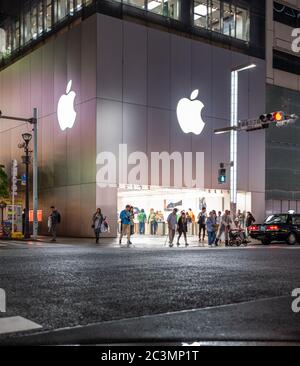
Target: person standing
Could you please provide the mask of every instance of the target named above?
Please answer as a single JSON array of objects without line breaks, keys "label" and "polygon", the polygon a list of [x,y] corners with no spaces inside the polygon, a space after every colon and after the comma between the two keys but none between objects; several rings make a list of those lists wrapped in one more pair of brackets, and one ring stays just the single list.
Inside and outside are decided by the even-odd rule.
[{"label": "person standing", "polygon": [[206,208],[204,207],[202,207],[202,209],[198,216],[199,234],[199,242],[201,242],[201,231],[202,233],[202,242],[204,242],[205,235],[206,221]]},{"label": "person standing", "polygon": [[133,206],[131,206],[130,211],[130,235],[134,235],[134,230],[135,232],[134,227],[134,219],[135,215],[134,214],[134,210]]},{"label": "person standing", "polygon": [[220,211],[218,211],[218,213],[216,217],[216,229],[215,231],[217,236],[218,231],[219,231],[222,219],[222,212]]},{"label": "person standing", "polygon": [[92,228],[94,229],[96,240],[96,244],[98,244],[101,232],[101,227],[104,220],[104,218],[103,216],[100,208],[97,208],[96,212],[93,214],[92,221]]},{"label": "person standing", "polygon": [[195,224],[195,216],[191,208],[189,208],[188,213],[189,216],[191,220],[192,225],[194,222]]},{"label": "person standing", "polygon": [[153,208],[152,210],[151,208],[150,213],[148,219],[148,224],[150,225],[151,231],[151,235],[156,235],[157,231],[157,224],[158,226],[157,220],[157,216]]},{"label": "person standing", "polygon": [[246,223],[246,227],[248,228],[250,226],[256,221],[254,217],[251,212],[247,212]]},{"label": "person standing", "polygon": [[211,247],[215,241],[216,237],[216,231],[215,233],[216,223],[216,219],[214,213],[215,212],[210,212],[208,217],[206,221],[206,226],[208,237],[208,243],[209,247]]},{"label": "person standing", "polygon": [[126,208],[120,213],[121,227],[122,227],[121,232],[119,243],[120,247],[122,244],[122,239],[125,234],[127,237],[127,245],[128,247],[132,244],[130,240],[131,213],[130,212],[131,207],[130,205],[126,205]]},{"label": "person standing", "polygon": [[180,239],[183,233],[184,236],[186,248],[188,245],[187,240],[188,222],[186,213],[183,210],[179,219],[177,225],[178,223],[178,232],[177,247],[181,246],[180,245]]},{"label": "person standing", "polygon": [[177,215],[178,209],[176,208],[174,208],[172,212],[173,213],[170,213],[167,219],[169,236],[169,246],[172,247],[173,247],[173,241],[175,236],[177,224]]},{"label": "person standing", "polygon": [[[26,211],[27,210],[23,209],[22,214],[22,233],[24,236],[25,232],[25,223]],[[51,224],[50,223],[50,227],[48,223],[48,227],[50,231]]]},{"label": "person standing", "polygon": [[248,232],[249,232],[248,230],[249,226],[253,225],[256,220],[255,219],[251,212],[247,212],[246,221],[246,234],[248,238]]},{"label": "person standing", "polygon": [[61,220],[61,216],[57,209],[56,210],[55,206],[51,206],[51,213],[49,217],[50,234],[52,235],[52,239],[51,242],[56,242],[57,234],[57,227],[59,223],[60,225]]},{"label": "person standing", "polygon": [[144,235],[145,233],[145,222],[147,221],[147,217],[143,208],[142,210],[141,208],[141,212],[139,213],[137,219],[138,217],[139,227],[139,233],[140,235]]},{"label": "person standing", "polygon": [[228,246],[229,244],[229,232],[232,221],[229,210],[225,210],[225,213],[223,214],[221,222],[216,239],[215,244],[217,247],[221,236],[222,236],[223,233],[225,236],[225,246]]}]

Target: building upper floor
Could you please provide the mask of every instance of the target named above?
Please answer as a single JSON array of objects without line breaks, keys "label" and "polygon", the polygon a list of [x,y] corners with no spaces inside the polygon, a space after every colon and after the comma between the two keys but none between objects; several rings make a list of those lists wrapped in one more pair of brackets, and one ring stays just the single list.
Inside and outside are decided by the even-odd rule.
[{"label": "building upper floor", "polygon": [[267,0],[266,41],[267,77],[267,83],[276,85],[295,90],[300,90],[300,0]]},{"label": "building upper floor", "polygon": [[7,17],[0,23],[0,62],[2,67],[13,61],[39,43],[56,34],[62,29],[82,20],[96,12],[120,18],[132,19],[134,21],[143,22],[150,26],[157,26],[168,31],[180,32],[192,37],[199,37],[205,41],[246,53],[253,56],[261,58],[265,58],[265,0],[157,0],[32,0],[22,2],[17,15]]}]

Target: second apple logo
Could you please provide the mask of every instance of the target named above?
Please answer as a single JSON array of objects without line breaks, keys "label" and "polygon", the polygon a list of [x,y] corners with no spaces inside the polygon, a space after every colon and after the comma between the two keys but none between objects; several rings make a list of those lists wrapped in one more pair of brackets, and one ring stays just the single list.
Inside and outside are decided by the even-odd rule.
[{"label": "second apple logo", "polygon": [[181,128],[184,133],[193,133],[196,135],[200,135],[204,128],[205,124],[202,118],[201,113],[204,105],[201,101],[196,99],[198,96],[199,92],[198,88],[191,93],[190,98],[183,98],[178,102],[177,109],[177,116],[179,124]]}]

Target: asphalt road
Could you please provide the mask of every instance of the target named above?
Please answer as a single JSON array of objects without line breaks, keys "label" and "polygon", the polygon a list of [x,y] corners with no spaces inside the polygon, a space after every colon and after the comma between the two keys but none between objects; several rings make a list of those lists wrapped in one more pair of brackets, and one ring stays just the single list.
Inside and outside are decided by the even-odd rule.
[{"label": "asphalt road", "polygon": [[[66,343],[100,342],[104,339],[113,340],[140,339],[191,339],[212,340],[216,339],[259,340],[300,340],[300,315],[291,312],[292,289],[300,287],[300,246],[290,247],[285,245],[262,247],[206,249],[200,248],[116,248],[87,245],[7,244],[0,244],[0,287],[6,291],[7,303],[7,312],[0,314],[0,318],[20,316],[41,325],[42,329],[22,333],[0,334],[0,344],[16,342]],[[53,330],[83,326],[54,334],[60,335],[59,341],[53,337]],[[37,332],[46,332],[45,338],[27,336]]]}]

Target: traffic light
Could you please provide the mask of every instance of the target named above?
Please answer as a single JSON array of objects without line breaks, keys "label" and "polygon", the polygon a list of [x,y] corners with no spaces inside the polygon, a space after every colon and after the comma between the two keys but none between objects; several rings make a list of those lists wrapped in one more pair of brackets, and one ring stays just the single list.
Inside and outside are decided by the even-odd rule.
[{"label": "traffic light", "polygon": [[267,113],[269,114],[264,114],[259,117],[259,119],[261,122],[262,128],[267,128],[269,127],[269,123],[272,122],[273,122],[274,118],[273,120],[273,114],[271,113]]},{"label": "traffic light", "polygon": [[226,168],[225,170],[224,165],[222,162],[220,165],[220,168],[218,172],[218,183],[221,184],[225,184],[226,182]]},{"label": "traffic light", "polygon": [[276,126],[278,124],[280,124],[287,120],[288,118],[284,112],[280,111],[270,113],[261,115],[259,118],[260,122],[261,120],[262,128],[268,128],[270,123],[272,122],[276,122]]}]

